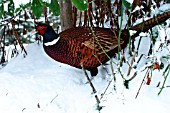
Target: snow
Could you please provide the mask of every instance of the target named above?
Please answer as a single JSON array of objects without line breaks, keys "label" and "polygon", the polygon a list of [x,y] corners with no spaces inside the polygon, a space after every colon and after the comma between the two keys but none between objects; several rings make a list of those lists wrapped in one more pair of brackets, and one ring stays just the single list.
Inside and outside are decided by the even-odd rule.
[{"label": "snow", "polygon": [[134,0],[125,0],[129,3],[132,4]]},{"label": "snow", "polygon": [[[75,101],[74,99],[78,97],[83,98],[79,101],[74,105],[82,103],[91,103],[91,101],[85,99],[88,98],[92,98],[90,91],[89,87],[88,87],[80,82],[81,76],[79,78],[79,73],[75,73],[74,76],[71,72],[72,67],[58,63],[53,61],[45,55],[41,45],[36,44],[32,44],[27,46],[28,56],[25,58],[21,55],[12,60],[2,71],[1,69],[0,90],[1,94],[0,95],[1,106],[0,111],[2,113],[21,112],[25,108],[24,112],[30,113],[30,112],[34,113],[40,112],[44,113],[51,112],[58,112],[65,113],[67,112],[64,108],[68,108],[68,113],[70,111],[74,112],[75,106],[69,107],[71,102]],[[55,100],[51,102],[55,96],[57,96]],[[39,102],[40,108],[36,107]],[[84,108],[82,105],[82,109],[86,109],[86,105]],[[78,89],[80,92],[74,92]],[[80,93],[84,91],[83,95]],[[66,70],[68,71],[63,71]]]},{"label": "snow", "polygon": [[[91,89],[90,85],[86,83],[86,79],[82,70],[57,62],[48,57],[45,53],[41,44],[34,43],[30,44],[26,47],[28,54],[24,59],[23,53],[21,53],[10,61],[7,66],[0,70],[0,110],[1,113],[61,113],[99,113],[96,109],[96,101]],[[156,88],[157,83],[162,79],[161,74],[162,71],[157,71],[152,71],[154,76],[150,86],[146,85],[147,84],[143,85],[141,90],[137,99],[135,97],[144,76],[146,72],[140,72],[134,80],[130,82],[128,90],[123,85],[122,79],[119,74],[115,74],[117,79],[116,83],[112,82],[105,95],[102,99],[100,106],[103,106],[101,113],[110,113],[114,112],[123,113],[141,113],[145,112],[162,113],[169,113],[170,97],[169,95],[170,91],[168,87],[164,89],[160,96],[158,96],[159,88]],[[100,98],[102,93],[104,92],[108,84],[111,77],[108,76],[104,77],[102,71],[92,81],[97,91],[97,94]],[[167,80],[167,85],[170,83],[170,79]],[[116,92],[114,89],[114,83],[116,86]],[[101,66],[99,69],[101,70]]]}]

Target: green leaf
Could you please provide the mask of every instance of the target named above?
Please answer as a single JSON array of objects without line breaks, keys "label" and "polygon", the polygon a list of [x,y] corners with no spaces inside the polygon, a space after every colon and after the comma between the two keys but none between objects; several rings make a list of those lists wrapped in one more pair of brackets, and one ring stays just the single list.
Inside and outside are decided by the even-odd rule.
[{"label": "green leaf", "polygon": [[131,9],[132,8],[132,4],[127,1],[128,0],[122,0],[123,5],[128,9]]},{"label": "green leaf", "polygon": [[21,9],[22,8],[16,8],[15,13],[18,13]]},{"label": "green leaf", "polygon": [[71,0],[74,5],[77,9],[82,10],[82,11],[87,9],[88,7],[88,0]]},{"label": "green leaf", "polygon": [[14,14],[14,9],[15,9],[13,0],[10,0],[10,3],[8,5],[8,14],[11,16],[15,15]]},{"label": "green leaf", "polygon": [[50,2],[49,7],[50,8],[54,15],[59,16],[60,14],[60,8],[59,4],[57,0],[51,0],[51,4]]},{"label": "green leaf", "polygon": [[2,4],[4,3],[0,4],[0,18],[2,18],[2,16],[4,13],[4,4]]},{"label": "green leaf", "polygon": [[20,4],[20,7],[15,9],[15,13],[17,13],[21,10],[25,10],[26,8],[30,7],[31,2],[30,4],[30,2],[26,4]]},{"label": "green leaf", "polygon": [[20,4],[20,8],[24,10],[29,7],[30,7],[31,4],[32,6],[31,2],[26,3],[28,4]]},{"label": "green leaf", "polygon": [[39,18],[41,16],[43,9],[42,0],[33,0],[31,5],[31,9],[36,17]]}]

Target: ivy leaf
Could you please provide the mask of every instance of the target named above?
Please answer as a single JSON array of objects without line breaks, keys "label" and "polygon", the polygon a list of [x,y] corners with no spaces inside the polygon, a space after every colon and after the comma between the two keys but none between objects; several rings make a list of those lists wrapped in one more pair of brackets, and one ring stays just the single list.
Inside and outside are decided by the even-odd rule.
[{"label": "ivy leaf", "polygon": [[0,3],[0,17],[1,19],[4,12],[4,4],[2,3]]},{"label": "ivy leaf", "polygon": [[50,2],[49,7],[50,8],[54,15],[59,16],[60,14],[60,8],[59,4],[57,0],[51,0],[51,4]]},{"label": "ivy leaf", "polygon": [[14,14],[14,9],[15,9],[13,0],[10,0],[10,3],[8,5],[8,14],[11,16],[15,15]]},{"label": "ivy leaf", "polygon": [[31,5],[31,9],[36,17],[39,18],[41,15],[43,11],[43,9],[42,0],[33,0]]},{"label": "ivy leaf", "polygon": [[123,5],[128,9],[131,9],[132,8],[132,4],[127,1],[128,0],[122,0]]},{"label": "ivy leaf", "polygon": [[88,1],[86,0],[71,0],[74,5],[77,9],[82,10],[82,11],[87,9],[88,7]]}]

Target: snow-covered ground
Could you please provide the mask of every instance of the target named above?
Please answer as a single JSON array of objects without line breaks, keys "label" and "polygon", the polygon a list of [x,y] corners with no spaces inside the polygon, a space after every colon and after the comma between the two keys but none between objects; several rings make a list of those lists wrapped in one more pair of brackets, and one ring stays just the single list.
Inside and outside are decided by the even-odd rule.
[{"label": "snow-covered ground", "polygon": [[[99,113],[96,109],[97,104],[93,93],[92,92],[90,85],[86,83],[86,78],[84,75],[83,71],[64,64],[62,64],[53,60],[46,55],[41,44],[33,43],[35,44],[29,44],[26,48],[28,54],[25,59],[21,53],[10,61],[7,66],[0,70],[0,113],[65,113]],[[135,99],[138,90],[146,71],[141,72],[141,69],[136,78],[129,83],[129,89],[126,89],[123,84],[123,81],[119,73],[115,75],[117,79],[116,83],[112,82],[107,91],[105,95],[101,101],[100,106],[103,106],[101,113],[114,113],[112,112],[121,113],[145,113],[149,112],[154,113],[169,113],[170,97],[170,88],[164,88],[160,96],[157,95],[160,89],[156,87],[157,84],[160,80],[162,83],[162,71],[157,70],[153,71],[153,76],[151,84],[149,86],[144,83],[137,99]],[[110,78],[105,72],[105,76],[101,71],[92,81],[97,91],[97,94],[100,99],[102,92],[103,94],[109,83]],[[145,44],[140,51],[142,53],[147,53]],[[166,80],[166,85],[170,85],[170,78],[169,76],[167,82]],[[143,38],[142,41],[148,42],[148,38]],[[127,70],[127,66],[126,65],[123,70]],[[116,86],[116,92],[114,89],[114,83]]]},{"label": "snow-covered ground", "polygon": [[[19,50],[19,55],[11,59],[9,63],[4,68],[0,69],[0,113],[99,113],[97,109],[97,103],[95,97],[90,86],[87,82],[86,78],[82,70],[55,61],[46,55],[43,49],[42,44],[33,43],[26,46],[26,50],[29,54],[24,58],[23,54]],[[122,78],[118,72],[115,67],[116,78],[116,82],[112,81],[106,92],[103,97],[100,101],[100,106],[102,106],[100,113],[165,113],[169,113],[170,100],[170,77],[169,75],[166,81],[165,86],[169,86],[169,87],[163,89],[162,93],[158,96],[158,92],[161,90],[157,86],[160,81],[160,86],[161,88],[164,78],[162,75],[164,70],[154,70],[152,73],[152,77],[150,85],[146,85],[147,78],[144,82],[140,91],[137,99],[135,99],[137,93],[147,70],[141,71],[146,67],[146,63],[151,61],[143,57],[139,63],[137,69],[132,69],[130,78],[136,70],[138,75],[129,83],[129,90],[124,87]],[[99,67],[100,72],[97,76],[92,79],[92,82],[97,91],[96,95],[100,98],[105,91],[112,77],[106,74],[106,72]],[[165,36],[170,40],[170,28],[163,29],[158,28],[159,36],[158,40],[155,45],[153,57],[161,58],[162,55],[166,56],[170,54],[169,51],[170,49],[169,44],[166,48],[164,44],[163,50],[157,51],[159,46],[164,40]],[[147,37],[143,37],[139,49],[138,57],[136,57],[136,61],[139,58],[140,54],[148,54],[150,42],[149,34],[145,34]],[[127,74],[128,67],[127,63],[124,63],[123,67],[121,67],[122,74]],[[131,61],[131,56],[130,58],[128,54],[124,54],[127,60]],[[110,66],[107,64],[107,68],[111,74]],[[136,37],[136,44],[138,44],[139,37]],[[164,63],[170,61],[163,60]],[[116,57],[113,61],[117,62]],[[160,59],[156,60],[160,63]]]}]

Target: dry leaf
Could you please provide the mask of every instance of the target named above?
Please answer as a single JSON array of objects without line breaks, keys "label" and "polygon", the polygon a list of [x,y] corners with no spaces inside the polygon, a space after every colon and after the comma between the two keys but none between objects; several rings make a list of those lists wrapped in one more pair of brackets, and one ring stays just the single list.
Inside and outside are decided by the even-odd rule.
[{"label": "dry leaf", "polygon": [[150,77],[147,77],[147,81],[146,84],[149,85],[150,85],[151,80]]},{"label": "dry leaf", "polygon": [[155,62],[154,65],[154,69],[156,69],[160,70],[160,66],[158,62]]}]

